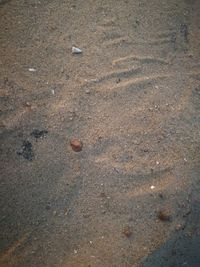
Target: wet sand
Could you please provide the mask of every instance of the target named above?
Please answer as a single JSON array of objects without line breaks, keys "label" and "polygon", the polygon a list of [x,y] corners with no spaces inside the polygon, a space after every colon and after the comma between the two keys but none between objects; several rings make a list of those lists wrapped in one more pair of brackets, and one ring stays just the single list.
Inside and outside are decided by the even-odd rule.
[{"label": "wet sand", "polygon": [[[196,0],[126,0],[52,1],[0,0],[0,98],[1,114],[0,125],[1,159],[0,198],[1,211],[0,228],[0,267],[50,267],[177,267],[181,266],[200,267],[200,153],[200,2]],[[79,138],[83,143],[82,151],[74,152],[70,145],[71,138]],[[83,50],[83,54],[75,55],[71,52],[72,46],[77,46]]]}]

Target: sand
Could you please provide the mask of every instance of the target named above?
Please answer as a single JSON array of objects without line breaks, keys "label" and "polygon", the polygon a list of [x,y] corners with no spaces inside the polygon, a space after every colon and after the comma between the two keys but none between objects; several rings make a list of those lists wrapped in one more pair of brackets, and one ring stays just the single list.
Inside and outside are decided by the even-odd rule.
[{"label": "sand", "polygon": [[[0,0],[0,91],[1,119],[0,126],[1,158],[0,199],[1,210],[0,229],[0,266],[5,267],[158,267],[200,266],[200,153],[200,0],[90,0],[86,1],[76,0],[28,0]],[[82,151],[77,152],[72,149],[69,142],[74,138],[80,140],[83,145]],[[73,45],[81,49],[81,54],[71,54]]]}]

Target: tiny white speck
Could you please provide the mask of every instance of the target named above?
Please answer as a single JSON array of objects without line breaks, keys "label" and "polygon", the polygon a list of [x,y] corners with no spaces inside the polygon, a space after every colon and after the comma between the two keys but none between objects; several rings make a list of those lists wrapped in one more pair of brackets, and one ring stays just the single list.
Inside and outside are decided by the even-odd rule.
[{"label": "tiny white speck", "polygon": [[155,186],[152,185],[151,188],[152,190],[155,189]]},{"label": "tiny white speck", "polygon": [[74,254],[77,254],[78,252],[75,248],[74,250]]},{"label": "tiny white speck", "polygon": [[159,161],[156,161],[156,164],[159,165],[160,164]]}]

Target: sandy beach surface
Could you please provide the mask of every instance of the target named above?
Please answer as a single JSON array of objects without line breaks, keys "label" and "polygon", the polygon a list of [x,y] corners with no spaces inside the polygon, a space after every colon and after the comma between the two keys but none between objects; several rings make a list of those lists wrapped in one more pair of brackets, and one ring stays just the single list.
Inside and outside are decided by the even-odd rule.
[{"label": "sandy beach surface", "polygon": [[[4,0],[0,0],[0,175],[0,267],[200,267],[200,0]],[[72,46],[80,48],[82,53],[72,54]],[[74,138],[81,141],[73,146]]]}]

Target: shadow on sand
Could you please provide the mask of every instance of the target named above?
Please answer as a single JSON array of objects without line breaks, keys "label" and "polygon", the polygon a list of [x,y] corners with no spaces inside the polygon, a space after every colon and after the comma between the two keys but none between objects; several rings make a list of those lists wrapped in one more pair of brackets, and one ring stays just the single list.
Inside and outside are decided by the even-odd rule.
[{"label": "shadow on sand", "polygon": [[171,238],[161,247],[148,256],[144,262],[139,267],[179,267],[183,266],[188,267],[200,267],[200,236],[199,232],[200,212],[200,208],[199,201],[195,201],[192,205],[191,212],[186,221],[185,228],[179,232],[175,232]]}]

